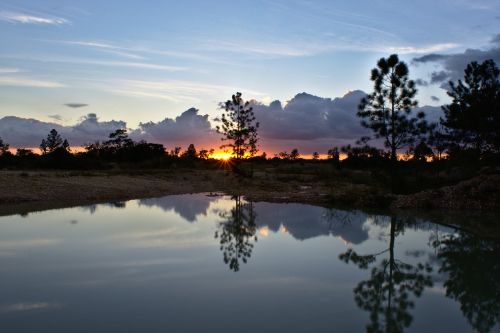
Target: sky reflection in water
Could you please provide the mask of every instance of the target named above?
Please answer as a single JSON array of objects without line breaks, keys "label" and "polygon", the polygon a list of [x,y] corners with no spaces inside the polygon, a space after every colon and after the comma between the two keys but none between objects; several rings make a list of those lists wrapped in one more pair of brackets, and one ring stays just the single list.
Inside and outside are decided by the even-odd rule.
[{"label": "sky reflection in water", "polygon": [[240,198],[218,197],[197,194],[175,196],[59,210],[0,218],[0,323],[2,332],[166,332],[235,332],[361,332],[369,329],[374,332],[498,332],[500,317],[500,245],[498,241],[480,239],[459,231],[407,217],[369,215],[360,211],[347,211],[295,204],[249,203]]}]

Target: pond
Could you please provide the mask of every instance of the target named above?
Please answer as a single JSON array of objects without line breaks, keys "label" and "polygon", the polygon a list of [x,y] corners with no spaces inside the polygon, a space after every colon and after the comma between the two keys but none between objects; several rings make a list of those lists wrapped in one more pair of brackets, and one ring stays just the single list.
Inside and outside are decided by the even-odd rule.
[{"label": "pond", "polygon": [[240,197],[194,194],[104,204],[0,217],[0,332],[389,332],[500,332],[500,242],[494,239],[480,238],[462,230],[409,216],[390,216],[371,214],[356,210],[346,211],[299,204],[251,203]]}]

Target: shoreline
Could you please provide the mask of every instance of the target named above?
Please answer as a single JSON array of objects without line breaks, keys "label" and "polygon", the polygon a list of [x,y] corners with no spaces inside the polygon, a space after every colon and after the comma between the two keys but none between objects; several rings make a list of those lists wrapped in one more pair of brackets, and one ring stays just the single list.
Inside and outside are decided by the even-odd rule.
[{"label": "shoreline", "polygon": [[[239,179],[225,170],[183,170],[174,170],[82,171],[0,171],[0,183],[3,189],[0,193],[0,216],[21,215],[49,210],[166,196],[197,193],[233,195],[241,195],[253,202],[295,203],[347,210],[359,210],[376,215],[389,215],[405,221],[426,221],[471,232],[489,238],[500,238],[499,209],[490,205],[497,202],[495,196],[484,202],[473,200],[462,193],[464,188],[474,192],[479,188],[485,188],[488,192],[495,188],[498,193],[500,179],[500,175],[483,175],[460,183],[455,186],[420,192],[411,195],[395,196],[383,192],[364,184],[355,184],[338,181],[332,183],[316,181],[309,179],[290,180],[286,174],[284,178],[269,177],[269,173],[259,174],[250,179]],[[450,198],[457,199],[450,207],[430,207],[430,203],[438,204],[449,203]],[[457,205],[464,205],[457,209]]]},{"label": "shoreline", "polygon": [[394,195],[374,184],[354,183],[342,177],[326,180],[306,174],[299,175],[288,172],[264,170],[257,172],[253,178],[236,178],[229,170],[217,169],[163,169],[159,170],[66,171],[0,171],[0,216],[54,208],[61,208],[101,203],[123,201],[180,194],[201,193],[223,193],[229,195],[242,195],[250,201],[259,202],[300,203],[331,207],[347,207],[351,209],[386,210],[458,211],[463,210],[488,212],[500,211],[498,196],[500,188],[500,174],[481,175],[455,185],[432,189],[407,195]]}]

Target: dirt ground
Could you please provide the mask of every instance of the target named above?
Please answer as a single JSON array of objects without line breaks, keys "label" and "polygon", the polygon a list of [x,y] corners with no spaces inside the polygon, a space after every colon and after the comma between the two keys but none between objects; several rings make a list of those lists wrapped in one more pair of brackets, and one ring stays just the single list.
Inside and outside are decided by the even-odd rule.
[{"label": "dirt ground", "polygon": [[[173,194],[180,194],[202,192],[222,192],[228,194],[240,194],[254,201],[295,202],[318,204],[327,204],[331,203],[332,190],[341,193],[342,185],[332,189],[331,185],[312,180],[307,181],[298,177],[287,179],[280,178],[270,174],[257,174],[251,179],[240,179],[225,170],[183,170],[175,171],[167,170],[153,171],[149,170],[144,172],[132,171],[113,172],[51,171],[0,171],[0,215],[53,208],[58,208],[104,202],[163,196]],[[361,190],[366,186],[359,186]]]},{"label": "dirt ground", "polygon": [[498,222],[498,196],[499,176],[483,176],[451,187],[404,196],[394,196],[378,184],[370,182],[370,175],[361,173],[355,174],[342,172],[326,179],[317,169],[309,173],[303,169],[281,169],[257,170],[252,178],[237,178],[230,171],[219,169],[212,170],[186,169],[170,170],[120,171],[0,171],[0,216],[29,213],[44,210],[169,195],[206,192],[242,195],[249,201],[286,202],[306,203],[328,207],[363,209],[368,212],[387,214],[403,217],[407,215],[413,219],[419,218],[441,224],[459,226],[477,233],[500,238],[500,226]]},{"label": "dirt ground", "polygon": [[167,195],[206,192],[215,192],[233,195],[242,195],[252,201],[285,202],[294,202],[328,206],[359,208],[430,209],[468,210],[473,209],[498,210],[499,202],[500,175],[483,175],[450,187],[402,196],[391,195],[388,189],[382,184],[374,182],[374,178],[369,172],[357,171],[332,171],[330,166],[313,168],[297,165],[280,167],[263,167],[256,169],[252,178],[237,177],[228,170],[220,169],[183,168],[176,169],[142,170],[78,171],[0,171],[0,215],[4,215],[55,208],[59,208],[105,202],[163,196]]}]

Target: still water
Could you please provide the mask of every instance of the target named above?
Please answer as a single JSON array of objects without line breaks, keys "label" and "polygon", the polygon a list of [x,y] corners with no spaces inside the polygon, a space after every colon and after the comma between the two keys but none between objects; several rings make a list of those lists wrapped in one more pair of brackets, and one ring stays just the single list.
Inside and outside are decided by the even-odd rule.
[{"label": "still water", "polygon": [[243,198],[198,194],[173,196],[49,211],[0,218],[0,332],[366,332],[500,332],[500,241],[492,239],[482,239],[462,231],[415,218],[367,214],[361,211],[345,211],[298,204],[248,203]]}]

